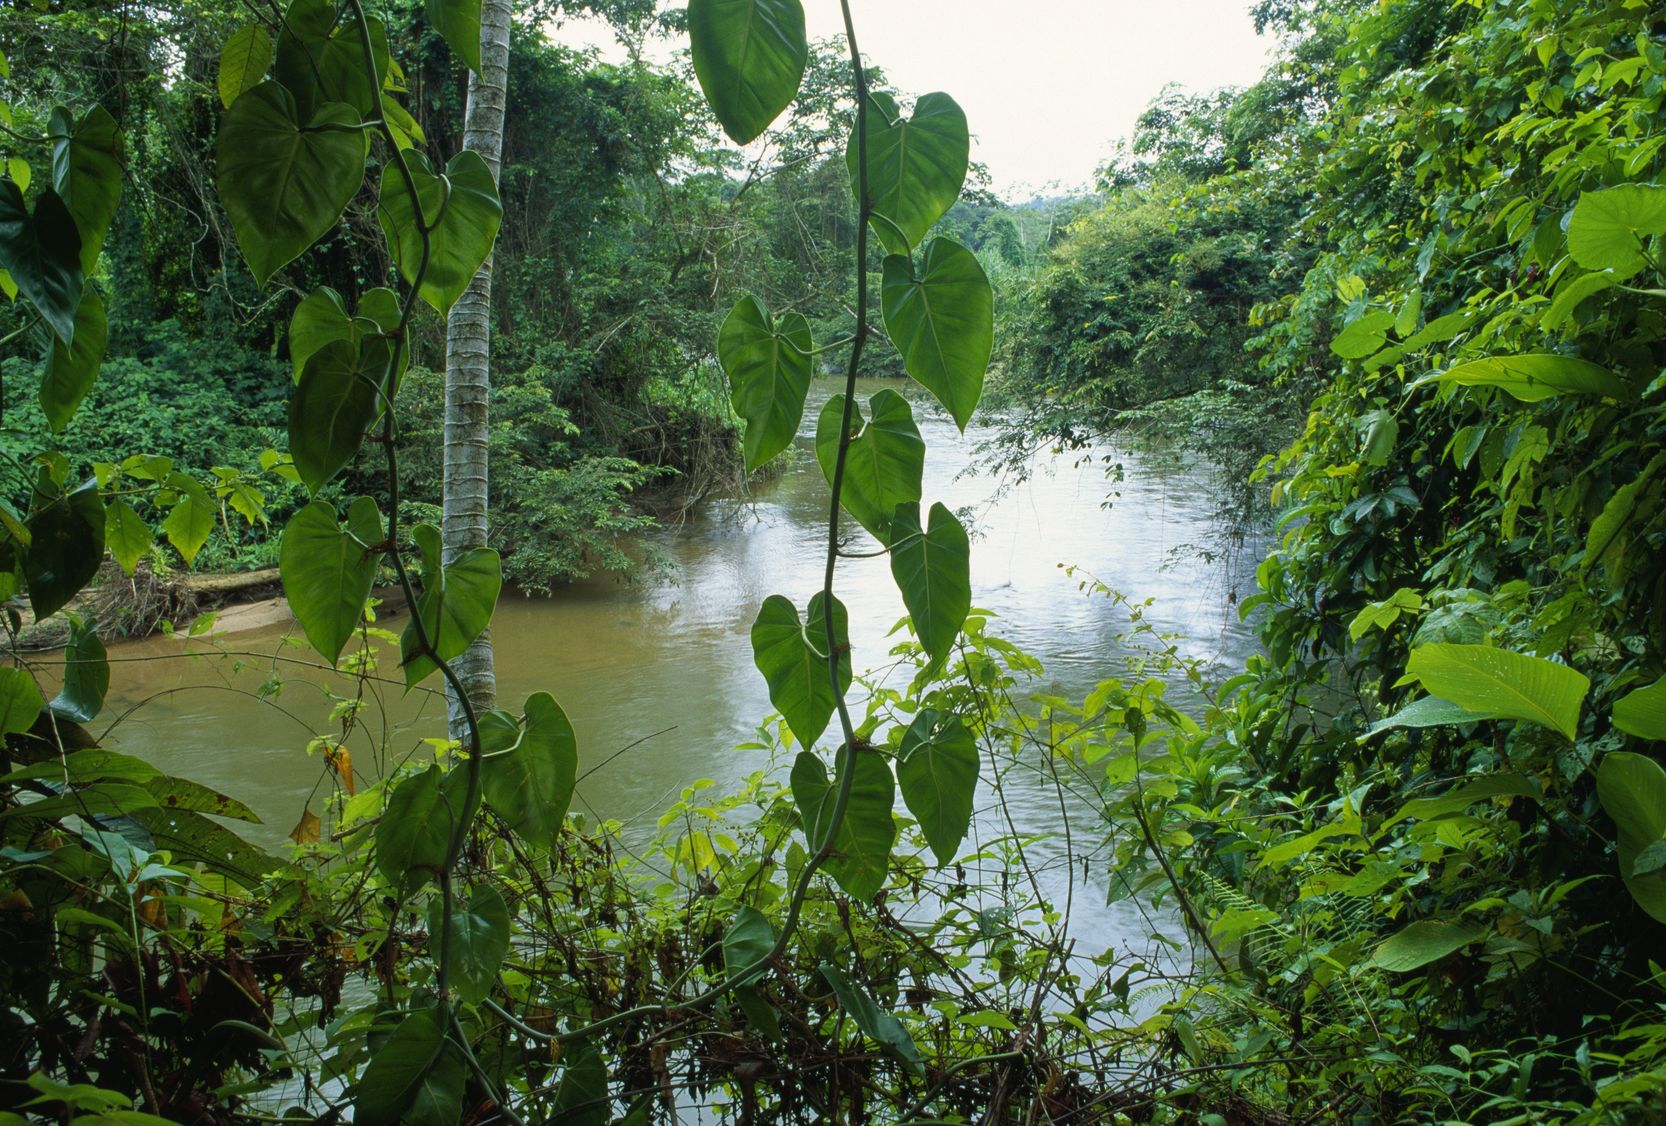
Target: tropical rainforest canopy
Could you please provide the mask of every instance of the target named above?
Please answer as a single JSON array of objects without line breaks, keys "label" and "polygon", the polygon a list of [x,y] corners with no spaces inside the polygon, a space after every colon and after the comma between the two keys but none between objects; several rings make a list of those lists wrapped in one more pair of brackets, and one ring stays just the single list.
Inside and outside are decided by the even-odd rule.
[{"label": "tropical rainforest canopy", "polygon": [[[1653,1123],[1666,1118],[1666,97],[1666,11],[1643,0],[1259,0],[1251,10],[1274,60],[1249,87],[1161,95],[1087,192],[1024,200],[997,196],[955,93],[896,90],[843,3],[844,39],[809,41],[801,0],[161,0],[11,0],[0,9],[0,580],[7,640],[0,705],[0,1126],[16,1123],[1287,1122]],[[647,845],[572,807],[584,759],[558,683],[518,699],[496,699],[489,625],[501,597],[554,597],[592,573],[659,582],[671,529],[711,497],[742,493],[801,463],[829,487],[815,590],[769,594],[734,628],[775,713],[740,717],[772,764],[729,793],[689,776]],[[1198,660],[1143,620],[1139,590],[1086,586],[1128,610],[1129,648],[1098,658],[1085,695],[1034,697],[1037,663],[972,596],[976,515],[925,492],[928,418],[988,430],[985,468],[1025,471],[1036,449],[1095,458],[1110,444],[1195,466],[1224,558],[1256,557],[1236,606],[1259,645],[1233,669]],[[208,631],[195,600],[265,575],[281,586],[295,628],[261,696],[304,674],[328,686],[329,721],[293,744],[318,779],[282,849],[255,833],[249,804],[106,739],[139,634]],[[1089,888],[1146,909],[1174,957],[1148,957],[1072,923],[1072,895]],[[873,608],[840,593],[860,557],[883,558],[907,616],[883,653],[850,645]],[[973,833],[1002,819],[1014,770],[1045,777],[1058,794],[1058,822]],[[635,47],[618,63],[558,44],[550,29],[584,12]],[[401,692],[444,695],[447,717],[411,740],[384,716]],[[1053,833],[1067,838],[1068,895],[1036,871]],[[229,722],[211,734],[233,760],[252,736]]]}]

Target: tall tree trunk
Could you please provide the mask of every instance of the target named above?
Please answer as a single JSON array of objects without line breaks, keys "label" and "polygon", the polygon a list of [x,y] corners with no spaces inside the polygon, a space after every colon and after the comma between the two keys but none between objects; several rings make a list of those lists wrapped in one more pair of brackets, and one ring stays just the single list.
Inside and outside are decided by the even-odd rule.
[{"label": "tall tree trunk", "polygon": [[[493,258],[489,255],[449,314],[447,329],[446,386],[444,434],[443,542],[445,562],[486,543],[488,523],[488,418],[490,383],[491,290]],[[511,0],[483,0],[481,16],[481,71],[469,75],[463,146],[480,153],[496,181],[501,167],[507,82]],[[487,631],[453,665],[473,706],[480,711],[495,706],[496,684],[490,635]],[[461,704],[448,689],[448,719],[453,738],[467,737]]]}]

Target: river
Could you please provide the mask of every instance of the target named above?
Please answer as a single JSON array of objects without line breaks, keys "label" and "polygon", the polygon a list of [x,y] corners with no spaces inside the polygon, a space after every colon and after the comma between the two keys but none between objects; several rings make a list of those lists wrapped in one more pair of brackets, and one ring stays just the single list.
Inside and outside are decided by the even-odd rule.
[{"label": "river", "polygon": [[[641,841],[684,786],[709,778],[721,792],[768,764],[767,752],[741,749],[771,710],[765,684],[752,662],[748,629],[763,599],[778,592],[802,607],[822,582],[828,489],[809,444],[819,406],[837,388],[818,380],[789,470],[747,495],[708,501],[694,518],[656,541],[669,560],[667,581],[626,584],[605,578],[579,583],[546,600],[504,595],[492,625],[501,706],[514,711],[529,693],[547,689],[562,704],[577,731],[581,760],[575,811],[622,821],[626,839]],[[990,628],[1040,659],[1047,669],[1030,691],[1078,698],[1102,678],[1118,674],[1128,610],[1084,591],[1062,565],[1073,565],[1137,600],[1151,599],[1145,621],[1179,639],[1182,654],[1227,665],[1240,662],[1255,642],[1229,603],[1233,584],[1254,580],[1186,550],[1211,542],[1212,507],[1206,473],[1157,466],[1123,450],[1035,456],[1022,483],[966,472],[993,431],[976,423],[963,436],[926,395],[908,388],[927,447],[924,499],[971,510],[973,604],[998,614]],[[111,694],[98,731],[115,719],[105,743],[244,800],[265,823],[239,829],[259,843],[278,849],[306,807],[320,814],[331,783],[319,758],[305,753],[310,737],[340,730],[330,715],[352,683],[308,667],[309,654],[293,625],[206,639],[160,638],[114,647]],[[358,771],[371,775],[386,767],[374,749],[379,742],[397,759],[431,754],[422,738],[443,733],[443,705],[432,692],[401,693],[393,646],[359,716],[366,729],[349,742]],[[904,612],[885,558],[841,561],[835,588],[850,611],[853,657],[857,670],[885,666],[889,631]],[[1040,865],[1050,896],[1078,886],[1073,921],[1142,948],[1153,924],[1139,904],[1104,905],[1107,874],[1065,862]],[[1019,833],[1058,833],[1059,797],[1040,773],[1013,772],[1005,791],[1008,808]],[[1093,832],[1092,811],[1078,802],[1070,816],[1077,830]],[[876,390],[893,383],[872,380],[861,387],[863,401]],[[1120,480],[1107,480],[1106,465],[1120,463]]]}]

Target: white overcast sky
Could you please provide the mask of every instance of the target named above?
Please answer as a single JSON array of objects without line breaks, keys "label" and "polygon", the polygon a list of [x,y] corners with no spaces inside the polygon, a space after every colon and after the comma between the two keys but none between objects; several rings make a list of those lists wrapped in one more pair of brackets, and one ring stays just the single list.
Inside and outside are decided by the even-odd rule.
[{"label": "white overcast sky", "polygon": [[[896,87],[912,96],[942,89],[965,108],[974,137],[973,157],[987,163],[997,191],[1011,199],[1090,185],[1094,170],[1109,156],[1113,140],[1130,134],[1140,110],[1171,81],[1195,92],[1255,81],[1267,61],[1270,42],[1255,35],[1246,0],[851,0],[862,54],[884,68]],[[805,0],[810,37],[843,35],[838,0]],[[610,46],[611,34],[599,24],[572,20],[553,33],[556,40],[578,46]],[[656,57],[682,44],[650,50]]]}]

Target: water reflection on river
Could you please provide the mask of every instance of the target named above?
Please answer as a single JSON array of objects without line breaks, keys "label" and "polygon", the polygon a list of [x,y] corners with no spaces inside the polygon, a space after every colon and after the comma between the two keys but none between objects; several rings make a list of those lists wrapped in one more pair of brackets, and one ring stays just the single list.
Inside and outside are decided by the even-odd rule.
[{"label": "water reflection on river", "polygon": [[[747,497],[709,502],[696,518],[661,542],[671,561],[672,582],[626,586],[607,580],[578,584],[545,601],[506,596],[492,624],[501,704],[513,711],[530,692],[548,689],[562,703],[577,731],[582,754],[577,809],[627,822],[627,836],[640,840],[681,787],[703,777],[729,788],[767,763],[765,752],[737,750],[770,710],[764,681],[752,664],[748,632],[762,599],[779,592],[802,606],[821,583],[828,491],[804,433],[799,456],[785,476]],[[996,479],[963,474],[988,432],[974,426],[964,437],[924,395],[910,392],[928,449],[924,500],[973,511],[972,602],[999,615],[992,629],[1041,659],[1047,671],[1034,690],[1074,697],[1118,669],[1118,636],[1128,628],[1127,611],[1106,599],[1083,594],[1060,564],[1073,564],[1136,599],[1154,599],[1146,620],[1184,638],[1182,653],[1206,659],[1240,661],[1253,642],[1228,605],[1231,574],[1182,550],[1209,542],[1211,505],[1203,474],[1160,470],[1123,454],[1124,478],[1112,487],[1099,461],[1039,454],[1029,479],[993,497]],[[247,801],[267,822],[249,835],[276,848],[308,802],[319,812],[324,784],[320,761],[302,753],[311,734],[332,732],[331,703],[290,628],[236,634],[209,645],[157,639],[115,650],[110,716],[141,703],[117,725],[109,743]],[[849,611],[856,668],[880,667],[891,643],[884,636],[904,612],[885,559],[841,562],[837,588]],[[443,729],[443,708],[429,692],[406,695],[393,682],[373,686],[365,717],[397,755],[427,753],[421,738]],[[1150,924],[1135,904],[1102,907],[1108,873],[1091,865],[1076,897],[1075,922],[1104,939],[1144,948]],[[1007,802],[1019,832],[1057,833],[1060,798],[1040,773],[1010,775]],[[1036,854],[1051,895],[1062,895],[1068,877],[1057,843]],[[1080,843],[1095,828],[1089,809],[1067,804]],[[352,745],[359,770],[376,770],[369,734]],[[805,431],[833,386],[824,382],[813,390]],[[255,692],[273,676],[283,679],[282,692],[263,700]]]}]

